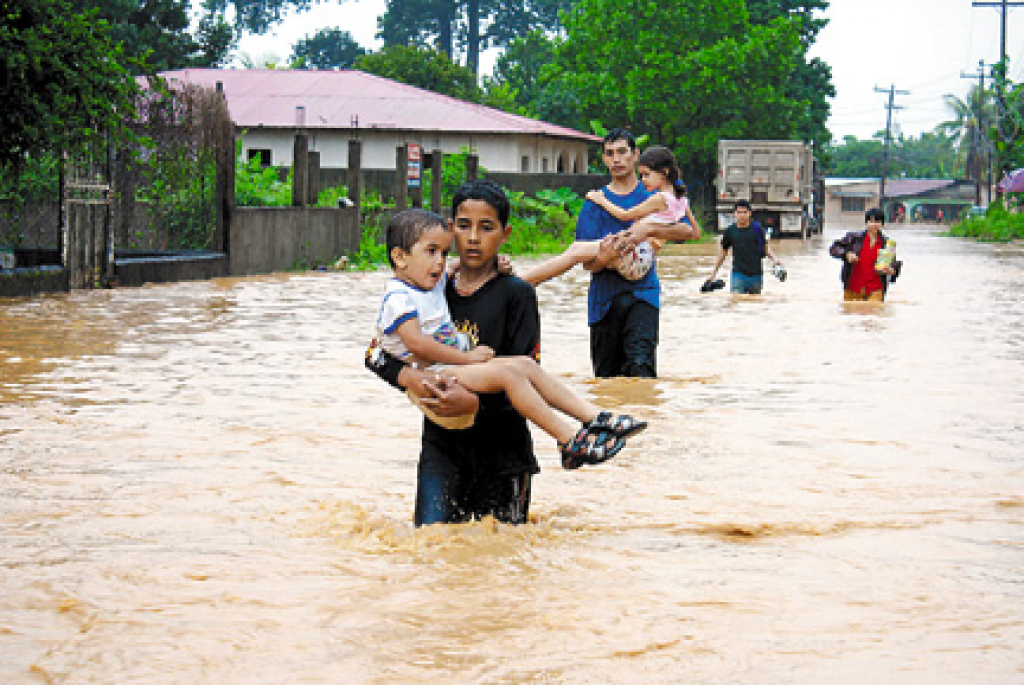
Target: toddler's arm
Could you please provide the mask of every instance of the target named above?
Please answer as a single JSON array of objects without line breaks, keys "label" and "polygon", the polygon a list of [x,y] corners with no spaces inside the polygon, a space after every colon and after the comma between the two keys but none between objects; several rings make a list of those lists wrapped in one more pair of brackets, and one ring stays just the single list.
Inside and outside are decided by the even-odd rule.
[{"label": "toddler's arm", "polygon": [[628,221],[639,219],[653,213],[667,209],[667,204],[663,196],[659,193],[654,194],[643,202],[630,209],[624,209],[609,201],[601,190],[592,190],[587,193],[586,198],[599,206],[617,219]]},{"label": "toddler's arm", "polygon": [[494,351],[489,347],[482,345],[467,352],[462,351],[455,347],[446,345],[423,333],[416,317],[402,323],[396,330],[404,345],[417,360],[429,363],[459,365],[485,362],[494,356]]}]

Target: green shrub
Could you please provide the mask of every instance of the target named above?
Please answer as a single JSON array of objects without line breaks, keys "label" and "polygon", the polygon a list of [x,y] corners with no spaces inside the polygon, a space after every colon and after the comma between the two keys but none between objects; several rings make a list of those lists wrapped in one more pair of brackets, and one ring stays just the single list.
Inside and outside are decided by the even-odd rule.
[{"label": "green shrub", "polygon": [[1017,213],[1008,211],[998,204],[993,204],[984,217],[972,217],[955,224],[950,229],[949,233],[954,236],[975,238],[983,241],[1006,242],[1018,239],[1024,239],[1024,214]]},{"label": "green shrub", "polygon": [[247,161],[242,158],[241,140],[238,141],[236,159],[235,192],[235,201],[238,206],[290,206],[292,202],[292,190],[293,172],[290,168],[287,181],[281,181],[275,167],[263,167],[258,156]]}]

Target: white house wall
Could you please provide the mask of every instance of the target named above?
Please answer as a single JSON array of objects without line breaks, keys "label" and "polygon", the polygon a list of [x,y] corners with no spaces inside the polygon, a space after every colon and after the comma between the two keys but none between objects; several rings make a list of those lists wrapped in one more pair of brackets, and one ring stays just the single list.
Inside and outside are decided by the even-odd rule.
[{"label": "white house wall", "polygon": [[[588,148],[586,142],[557,139],[543,136],[482,134],[478,135],[370,130],[359,130],[358,139],[363,141],[362,166],[368,169],[393,169],[395,164],[396,148],[407,143],[419,143],[427,153],[437,148],[448,154],[456,154],[469,147],[478,155],[480,166],[494,172],[517,173],[557,172],[558,158],[562,157],[564,173],[586,173]],[[256,128],[240,132],[246,157],[252,149],[270,150],[272,166],[291,166],[293,157],[294,130]],[[321,166],[327,168],[347,168],[350,131],[316,130],[308,130],[310,151],[319,151]],[[525,157],[528,168],[522,168]]]}]

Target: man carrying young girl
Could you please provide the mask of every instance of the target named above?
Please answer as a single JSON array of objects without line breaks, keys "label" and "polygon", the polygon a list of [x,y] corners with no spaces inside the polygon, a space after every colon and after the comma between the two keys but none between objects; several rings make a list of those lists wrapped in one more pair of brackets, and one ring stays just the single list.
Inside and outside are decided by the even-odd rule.
[{"label": "man carrying young girl", "polygon": [[[596,377],[657,377],[656,350],[658,342],[660,287],[653,258],[651,267],[638,278],[627,278],[637,274],[629,268],[630,255],[639,244],[653,239],[678,241],[699,239],[702,232],[686,206],[687,220],[665,223],[617,218],[590,199],[584,205],[577,220],[576,243],[568,249],[577,253],[554,265],[554,276],[581,262],[592,274],[588,297],[588,316],[592,364]],[[656,192],[673,192],[679,173],[673,158],[669,164],[648,168],[649,190],[637,178],[638,153],[634,136],[624,129],[614,129],[603,139],[602,156],[612,180],[601,192],[609,204],[625,212],[638,209]],[[543,265],[524,277],[538,283],[551,277]],[[662,195],[645,208],[646,212],[668,210],[668,200]],[[626,277],[621,271],[623,260],[619,255],[626,256]]]}]

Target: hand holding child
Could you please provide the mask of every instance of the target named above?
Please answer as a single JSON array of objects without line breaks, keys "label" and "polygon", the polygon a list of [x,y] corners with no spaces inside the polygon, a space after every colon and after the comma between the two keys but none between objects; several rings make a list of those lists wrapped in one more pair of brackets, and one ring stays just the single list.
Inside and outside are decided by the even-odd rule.
[{"label": "hand holding child", "polygon": [[467,355],[471,363],[482,363],[487,361],[494,357],[495,353],[493,349],[486,345],[480,345],[467,352]]}]

